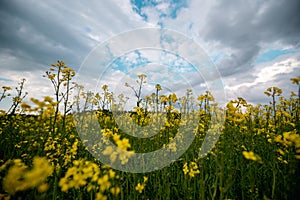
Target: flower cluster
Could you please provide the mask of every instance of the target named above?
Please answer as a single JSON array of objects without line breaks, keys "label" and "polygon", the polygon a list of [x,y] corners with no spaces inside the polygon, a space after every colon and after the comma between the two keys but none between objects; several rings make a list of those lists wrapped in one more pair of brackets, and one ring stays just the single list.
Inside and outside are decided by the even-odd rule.
[{"label": "flower cluster", "polygon": [[135,190],[139,192],[140,193],[142,193],[146,185],[146,183],[148,180],[148,179],[145,175],[143,178],[143,182],[142,183],[138,183],[135,188]]},{"label": "flower cluster", "polygon": [[194,178],[196,174],[199,174],[200,172],[199,168],[196,162],[192,161],[188,163],[187,162],[184,164],[183,169],[184,174],[187,174],[191,177],[189,178]]},{"label": "flower cluster", "polygon": [[19,159],[15,159],[7,162],[5,166],[4,164],[1,168],[8,166],[6,165],[11,165],[6,175],[3,180],[3,186],[5,191],[12,195],[19,191],[24,191],[32,188],[36,188],[40,192],[44,192],[48,189],[47,178],[52,175],[53,167],[49,163],[46,158],[40,157],[34,157],[33,160],[32,167],[29,167]]},{"label": "flower cluster", "polygon": [[243,155],[246,159],[256,161],[262,163],[262,160],[260,156],[256,154],[252,151],[247,152],[249,151],[243,151],[242,153]]},{"label": "flower cluster", "polygon": [[[270,98],[270,103],[253,105],[241,97],[231,100],[224,109],[218,106],[211,93],[207,91],[195,98],[192,90],[188,89],[182,97],[174,93],[160,94],[165,90],[157,83],[153,89],[153,93],[146,95],[142,94],[147,77],[144,73],[138,76],[137,85],[124,84],[133,91],[136,98],[136,106],[128,110],[125,105],[129,98],[120,93],[116,99],[114,93],[109,91],[108,85],[103,85],[98,92],[84,91],[84,87],[70,81],[76,72],[60,61],[51,66],[45,76],[50,80],[54,88],[54,97],[46,96],[41,99],[31,98],[30,103],[23,102],[25,95],[22,91],[24,80],[16,89],[18,93],[12,97],[9,93],[11,88],[3,86],[0,100],[7,98],[12,100],[12,107],[7,111],[0,111],[0,199],[46,199],[50,198],[63,199],[228,199],[295,199],[296,184],[300,155],[300,117],[300,96],[293,91],[288,99],[279,87],[266,88],[265,94]],[[98,162],[93,156],[101,154],[105,159],[109,159],[113,165],[122,165],[129,164],[133,156],[139,153],[153,152],[159,149],[165,152],[164,156],[177,153],[182,153],[180,158],[164,168],[149,173],[147,178],[140,174],[114,171],[113,169]],[[184,131],[179,133],[183,128],[196,136],[188,149],[182,152],[183,143],[187,142]],[[151,164],[159,166],[165,157],[154,157]],[[299,87],[300,76],[290,80]],[[208,154],[205,150],[208,146],[215,146]],[[74,93],[74,87],[78,88],[78,94]],[[72,112],[71,106],[76,109],[77,113]],[[69,94],[75,94],[73,100]],[[138,133],[140,137],[129,133]],[[146,164],[150,160],[143,160]]]},{"label": "flower cluster", "polygon": [[116,195],[120,194],[120,187],[112,185],[112,180],[118,179],[116,172],[111,169],[101,170],[99,166],[96,163],[83,159],[73,161],[73,166],[68,168],[64,176],[60,179],[59,184],[63,192],[66,192],[73,188],[76,189],[80,189],[85,188],[88,192],[92,191],[96,192],[97,199],[101,197],[104,199],[107,197],[104,195],[105,191],[110,191],[111,194]]}]

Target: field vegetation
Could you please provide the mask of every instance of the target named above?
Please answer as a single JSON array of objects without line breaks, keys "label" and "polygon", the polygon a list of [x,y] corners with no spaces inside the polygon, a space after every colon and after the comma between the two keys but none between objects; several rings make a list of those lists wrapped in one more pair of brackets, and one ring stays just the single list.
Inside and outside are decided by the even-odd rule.
[{"label": "field vegetation", "polygon": [[[151,94],[143,96],[142,91],[148,77],[143,73],[137,77],[136,85],[123,84],[130,88],[136,98],[136,106],[130,110],[125,109],[127,99],[125,95],[114,96],[108,85],[103,85],[99,93],[94,93],[73,82],[75,71],[67,66],[63,61],[51,65],[45,76],[53,87],[54,97],[46,96],[42,99],[30,98],[30,103],[24,100],[29,94],[24,91],[25,79],[14,89],[3,86],[0,95],[0,102],[5,98],[12,99],[11,108],[0,113],[0,199],[149,199],[153,200],[180,199],[296,199],[300,184],[300,116],[300,76],[291,79],[291,84],[298,85],[299,91],[292,91],[289,97],[283,97],[281,88],[273,87],[266,88],[265,94],[271,101],[267,104],[252,105],[242,97],[229,101],[224,109],[220,109],[209,91],[195,97],[192,90],[187,90],[185,95],[180,97],[175,94],[161,94],[162,88],[158,83]],[[192,130],[195,138],[187,150],[167,167],[146,173],[134,173],[117,170],[99,161],[94,154],[97,150],[96,138],[112,142],[121,150],[116,151],[108,146],[100,152],[112,163],[116,163],[120,166],[125,165],[137,153],[145,153],[165,148],[174,153],[180,149],[180,143],[172,143],[178,132],[179,128],[188,122],[186,116],[197,117],[197,128]],[[215,146],[207,155],[199,154],[202,144],[215,116],[224,116],[224,123],[217,128],[221,131]],[[142,133],[146,137],[136,137],[127,133],[146,126]],[[100,125],[101,131],[91,132],[95,122]],[[148,137],[152,130],[157,134]],[[158,164],[164,158],[157,157]],[[92,134],[82,136],[80,132]],[[75,124],[80,122],[80,128]],[[82,131],[86,129],[90,132]]]}]

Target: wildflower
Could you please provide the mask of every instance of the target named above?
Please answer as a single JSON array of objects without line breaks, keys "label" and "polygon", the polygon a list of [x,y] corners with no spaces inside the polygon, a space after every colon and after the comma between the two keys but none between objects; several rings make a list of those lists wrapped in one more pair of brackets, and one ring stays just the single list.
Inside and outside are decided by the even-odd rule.
[{"label": "wildflower", "polygon": [[103,152],[102,151],[103,155],[108,155],[112,154],[112,153],[114,150],[112,146],[107,146]]},{"label": "wildflower", "polygon": [[293,84],[299,84],[300,82],[300,76],[299,76],[295,78],[292,78],[290,79]]},{"label": "wildflower", "polygon": [[5,91],[11,90],[11,87],[6,86],[2,86],[2,89]]},{"label": "wildflower", "polygon": [[76,139],[72,146],[71,150],[70,151],[71,154],[73,158],[74,158],[77,153],[78,145],[78,140]]},{"label": "wildflower", "polygon": [[193,162],[188,163],[190,164],[186,163],[184,164],[183,169],[184,174],[187,174],[191,177],[189,178],[194,178],[195,175],[200,173],[200,171],[199,171],[197,163],[192,161]]},{"label": "wildflower", "polygon": [[111,184],[109,180],[109,176],[107,174],[103,176],[104,177],[99,178],[98,183],[100,186],[100,191],[102,191],[102,192],[109,188],[110,188]]},{"label": "wildflower", "polygon": [[31,188],[38,187],[38,190],[42,192],[46,190],[47,188],[48,187],[44,186],[44,182],[47,178],[49,176],[52,174],[53,168],[48,162],[46,158],[37,157],[33,157],[33,166],[30,170],[20,159],[15,159],[14,161],[14,165],[10,168],[9,168],[8,172],[3,181],[3,185],[5,190],[10,194],[14,194],[18,191],[23,191]]},{"label": "wildflower", "polygon": [[103,152],[102,151],[103,155],[109,155],[110,157],[111,162],[115,162],[116,159],[118,154],[116,153],[118,152],[115,152],[112,146],[107,146]]},{"label": "wildflower", "polygon": [[144,182],[147,182],[148,181],[148,177],[144,176],[143,179],[144,177]]},{"label": "wildflower", "polygon": [[173,142],[169,144],[168,147],[172,152],[176,152],[177,151],[176,142]]},{"label": "wildflower", "polygon": [[173,93],[169,95],[169,98],[172,103],[175,103],[178,99],[178,98],[175,93]]},{"label": "wildflower", "polygon": [[135,154],[134,151],[130,151],[118,150],[119,158],[121,162],[122,165],[126,164],[128,162],[129,158],[133,156]]},{"label": "wildflower", "polygon": [[64,178],[61,178],[59,182],[59,186],[61,187],[61,191],[63,192],[67,192],[68,188],[69,190],[68,178],[66,177],[62,177]]},{"label": "wildflower", "polygon": [[115,142],[119,141],[121,136],[117,134],[115,134],[113,135],[113,139]]},{"label": "wildflower", "polygon": [[189,172],[188,166],[188,163],[185,163],[183,167],[183,171],[185,175],[186,174]]},{"label": "wildflower", "polygon": [[116,141],[116,143],[118,146],[120,148],[124,150],[128,150],[126,149],[131,147],[131,146],[129,142],[129,139],[125,138],[124,139]]},{"label": "wildflower", "polygon": [[44,99],[44,101],[51,103],[53,100],[53,98],[49,96],[45,96]]},{"label": "wildflower", "polygon": [[102,88],[103,92],[104,91],[108,90],[108,85],[103,85]]},{"label": "wildflower", "polygon": [[86,186],[88,192],[89,191],[96,188],[95,184],[101,185],[100,186],[101,193],[102,192],[110,188],[109,176],[110,175],[106,174],[101,177],[99,176],[100,174],[100,170],[98,165],[90,161],[89,161],[83,159],[79,160],[73,161],[74,166],[73,167],[69,167],[65,175],[65,176],[60,179],[59,184],[60,187],[63,192],[67,192],[69,189],[74,188],[78,189],[81,187]]},{"label": "wildflower", "polygon": [[157,90],[158,91],[162,90],[162,88],[160,84],[156,84],[155,87]]},{"label": "wildflower", "polygon": [[240,146],[244,149],[243,150],[247,151],[247,149],[244,145]]},{"label": "wildflower", "polygon": [[105,137],[109,137],[114,135],[113,134],[112,130],[108,129],[102,129],[101,131]]},{"label": "wildflower", "polygon": [[253,152],[252,151],[248,152],[249,151],[243,151],[242,153],[246,159],[256,161],[260,163],[262,163],[262,161],[260,157],[261,156],[259,156]]},{"label": "wildflower", "polygon": [[22,102],[21,105],[22,109],[24,110],[28,110],[32,107],[31,106],[24,102]]},{"label": "wildflower", "polygon": [[120,193],[121,189],[120,191],[120,187],[114,187],[110,189],[111,194],[115,195],[116,196]]},{"label": "wildflower", "polygon": [[41,193],[46,192],[48,190],[49,186],[47,183],[45,183],[41,184],[38,188],[38,191]]},{"label": "wildflower", "polygon": [[271,87],[267,88],[267,90],[263,93],[266,94],[268,96],[272,96],[272,97],[276,96],[280,96],[282,93],[282,89],[281,89],[277,87]]},{"label": "wildflower", "polygon": [[280,156],[276,158],[282,163],[287,164],[289,163],[281,157],[283,156]]},{"label": "wildflower", "polygon": [[255,155],[252,151],[248,152],[247,151],[243,151],[243,154],[246,159],[248,159],[256,161],[257,159]]},{"label": "wildflower", "polygon": [[114,178],[116,174],[116,172],[111,169],[110,168],[109,173],[110,178]]},{"label": "wildflower", "polygon": [[[282,145],[286,148],[287,148],[294,145],[296,149],[296,153],[295,157],[297,158],[295,159],[299,159],[300,157],[298,154],[300,153],[298,149],[300,148],[300,137],[297,133],[295,129],[294,131],[286,132],[285,132],[281,135],[276,136],[274,139],[274,141]],[[279,149],[279,153],[282,155],[283,155],[282,152],[281,153]]]},{"label": "wildflower", "polygon": [[139,73],[138,78],[142,80],[148,76],[144,74],[140,74]]},{"label": "wildflower", "polygon": [[192,179],[195,175],[195,174],[199,174],[200,172],[198,169],[198,167],[196,163],[195,162],[191,162],[190,164],[190,168],[189,175]]},{"label": "wildflower", "polygon": [[33,169],[24,174],[25,181],[26,180],[31,180],[31,185],[34,186],[39,185],[42,181],[43,183],[44,179],[52,174],[53,168],[48,162],[45,158],[38,157],[34,157],[33,160]]},{"label": "wildflower", "polygon": [[280,153],[278,154],[284,155],[285,153],[282,149],[278,149],[276,150]]},{"label": "wildflower", "polygon": [[272,143],[272,139],[270,138],[269,138],[266,140],[270,143]]},{"label": "wildflower", "polygon": [[96,198],[94,199],[99,200],[107,200],[107,196],[103,195],[103,194],[99,192],[97,193],[96,194]]},{"label": "wildflower", "polygon": [[135,190],[136,190],[140,193],[142,193],[143,189],[144,191],[145,185],[144,183],[140,184],[142,183],[138,183],[135,188]]}]

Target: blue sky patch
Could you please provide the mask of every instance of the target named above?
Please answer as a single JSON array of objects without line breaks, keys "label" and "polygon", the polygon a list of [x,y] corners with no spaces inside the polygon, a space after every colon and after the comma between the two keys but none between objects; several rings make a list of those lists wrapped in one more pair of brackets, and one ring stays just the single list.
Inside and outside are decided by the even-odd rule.
[{"label": "blue sky patch", "polygon": [[214,56],[211,58],[211,59],[213,63],[215,63],[222,58],[222,54],[218,54]]},{"label": "blue sky patch", "polygon": [[[123,71],[123,72],[127,73],[131,70],[135,68],[149,64],[150,62],[147,58],[143,57],[139,51],[137,50],[134,51],[129,53],[124,55],[124,56],[116,58],[112,63],[112,69],[117,70]],[[130,59],[130,58],[132,55],[136,55],[134,57]]]},{"label": "blue sky patch", "polygon": [[262,53],[263,54],[258,55],[257,60],[256,58],[256,63],[260,63],[267,62],[271,61],[282,55],[289,54],[293,53],[298,52],[300,51],[300,49],[271,49],[267,51]]},{"label": "blue sky patch", "polygon": [[174,19],[177,17],[177,12],[183,8],[189,7],[188,6],[188,4],[186,0],[172,0],[169,7],[171,12],[170,11],[170,16],[173,20]]},{"label": "blue sky patch", "polygon": [[[176,54],[166,51],[163,50],[159,56],[159,58],[149,58],[146,56],[142,54],[142,52],[135,50],[115,59],[111,64],[112,69],[121,71],[125,73],[129,73],[132,70],[138,68],[143,67],[150,64],[161,65],[167,67],[169,72],[172,72],[173,74],[180,73],[195,72],[197,71],[192,64],[191,64],[183,58]],[[154,68],[150,70],[154,73],[155,69],[156,68]],[[161,73],[158,70],[157,73]]]},{"label": "blue sky patch", "polygon": [[[143,8],[148,7],[150,7],[154,9],[159,12],[159,17],[160,19],[168,17],[173,19],[177,18],[177,15],[179,11],[183,8],[189,7],[188,6],[188,1],[186,0],[174,0],[168,1],[164,0],[160,1],[154,0],[131,0],[132,7],[133,11],[140,15],[144,20],[144,21],[148,21],[148,16],[145,12],[144,14]],[[162,10],[158,8],[161,6],[164,6],[164,4],[167,4],[167,8]]]},{"label": "blue sky patch", "polygon": [[161,41],[164,42],[168,42],[166,43],[170,44],[175,42],[174,38],[170,35],[165,35],[161,36]]},{"label": "blue sky patch", "polygon": [[7,78],[0,77],[0,81],[8,82],[12,82],[12,80],[11,79],[7,79]]}]

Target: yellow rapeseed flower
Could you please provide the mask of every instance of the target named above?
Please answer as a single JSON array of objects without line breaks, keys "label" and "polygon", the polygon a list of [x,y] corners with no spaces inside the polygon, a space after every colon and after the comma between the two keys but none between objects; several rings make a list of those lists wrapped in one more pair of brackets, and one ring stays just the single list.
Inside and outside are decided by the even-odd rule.
[{"label": "yellow rapeseed flower", "polygon": [[106,196],[100,192],[98,192],[97,194],[96,192],[96,196],[95,199],[98,200],[107,200],[107,196]]},{"label": "yellow rapeseed flower", "polygon": [[173,93],[169,95],[169,98],[172,103],[175,103],[178,99],[178,98],[175,93]]},{"label": "yellow rapeseed flower", "polygon": [[129,139],[125,138],[121,139],[123,140],[118,139],[120,140],[116,141],[117,146],[122,149],[125,150],[126,150],[131,147],[130,142],[129,144]]},{"label": "yellow rapeseed flower", "polygon": [[47,183],[44,183],[39,186],[38,187],[38,191],[41,193],[46,192],[48,190],[49,186]]},{"label": "yellow rapeseed flower", "polygon": [[189,172],[188,166],[188,163],[185,163],[183,167],[183,171],[185,175],[186,174]]},{"label": "yellow rapeseed flower", "polygon": [[144,176],[143,179],[144,177],[144,182],[147,182],[148,181],[148,177]]},{"label": "yellow rapeseed flower", "polygon": [[284,155],[285,153],[282,149],[278,149],[276,150],[280,153],[278,154]]},{"label": "yellow rapeseed flower", "polygon": [[190,164],[186,163],[184,164],[183,169],[184,174],[187,174],[191,177],[189,178],[194,178],[196,174],[199,174],[200,172],[198,168],[198,167],[197,163],[192,161],[193,162],[188,163]]},{"label": "yellow rapeseed flower", "polygon": [[300,76],[299,76],[295,78],[292,78],[290,79],[293,84],[299,84],[300,82]]},{"label": "yellow rapeseed flower", "polygon": [[140,184],[142,183],[138,183],[135,188],[135,190],[136,190],[140,193],[142,193],[143,189],[144,191],[145,185],[144,183]]},{"label": "yellow rapeseed flower", "polygon": [[98,183],[100,186],[100,191],[102,192],[108,189],[109,187],[110,189],[111,184],[109,180],[109,177],[106,173],[104,176],[99,178]]},{"label": "yellow rapeseed flower", "polygon": [[262,161],[260,157],[261,156],[259,156],[253,152],[252,151],[248,152],[249,151],[243,151],[242,153],[246,159],[256,161],[260,163],[262,163]]},{"label": "yellow rapeseed flower", "polygon": [[4,177],[3,184],[4,189],[10,194],[14,194],[18,191],[22,191],[33,188],[38,187],[38,190],[41,192],[45,191],[48,187],[44,186],[44,182],[47,178],[47,177],[51,175],[53,171],[53,167],[49,164],[46,158],[38,157],[34,157],[33,160],[33,167],[30,169],[19,159],[14,160],[14,165],[10,168],[9,169],[7,175]]},{"label": "yellow rapeseed flower", "polygon": [[170,143],[168,147],[172,152],[176,152],[177,151],[176,142],[171,142],[173,143]]},{"label": "yellow rapeseed flower", "polygon": [[114,194],[112,195],[117,196],[120,192],[121,191],[120,187],[112,187],[110,190],[111,194]]},{"label": "yellow rapeseed flower", "polygon": [[246,159],[252,160],[256,161],[257,159],[254,153],[255,152],[249,151],[251,152],[243,151],[243,154]]}]

